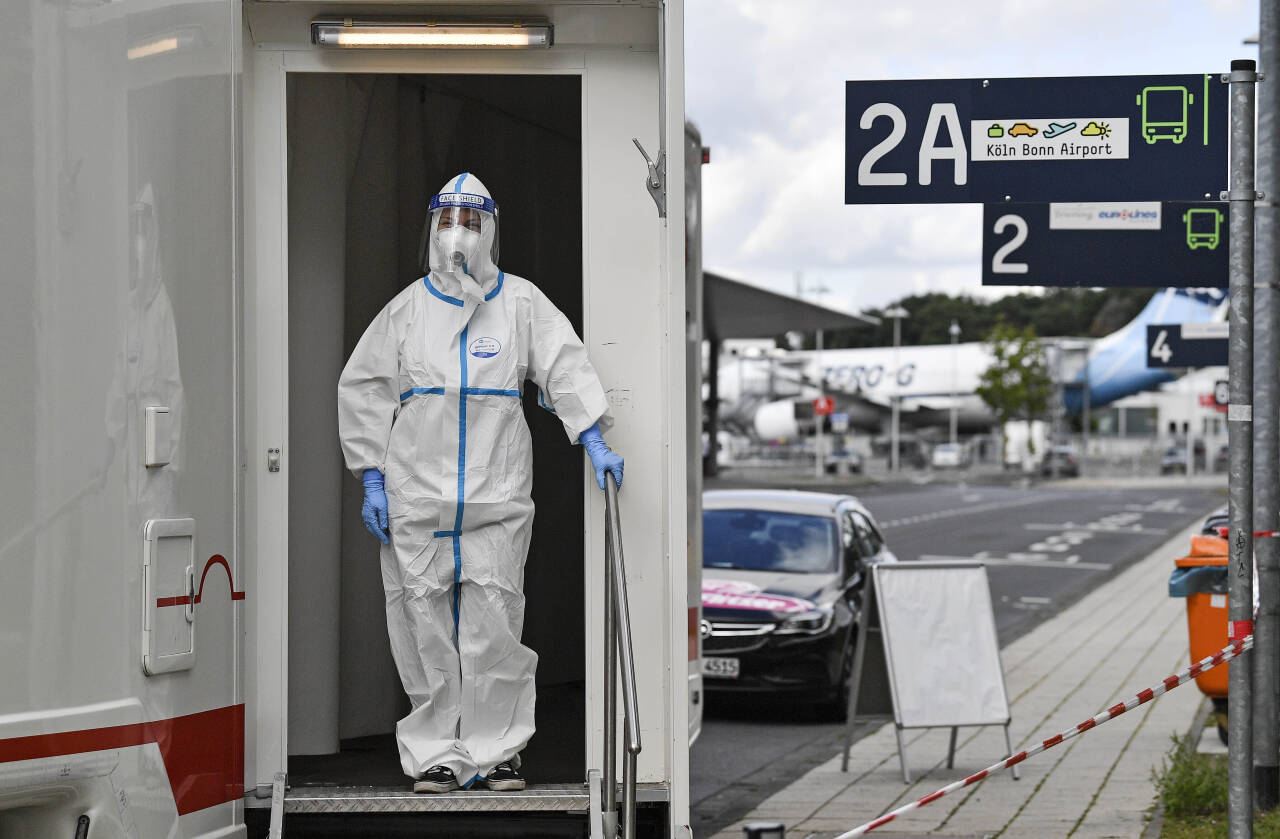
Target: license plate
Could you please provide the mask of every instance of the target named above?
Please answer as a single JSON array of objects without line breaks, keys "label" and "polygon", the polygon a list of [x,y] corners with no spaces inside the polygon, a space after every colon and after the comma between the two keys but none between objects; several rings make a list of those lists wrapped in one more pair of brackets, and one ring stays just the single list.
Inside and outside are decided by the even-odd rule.
[{"label": "license plate", "polygon": [[726,678],[737,679],[740,674],[740,660],[736,658],[718,657],[703,657],[701,661],[701,671],[704,676],[716,678]]}]

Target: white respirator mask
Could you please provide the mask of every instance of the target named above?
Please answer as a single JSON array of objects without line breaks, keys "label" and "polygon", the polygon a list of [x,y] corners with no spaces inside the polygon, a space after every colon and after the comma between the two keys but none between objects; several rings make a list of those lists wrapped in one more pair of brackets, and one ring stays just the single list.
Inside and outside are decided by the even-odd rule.
[{"label": "white respirator mask", "polygon": [[455,226],[436,232],[437,242],[440,250],[450,262],[455,270],[460,269],[465,263],[474,262],[476,253],[480,240],[480,234],[461,226]]}]

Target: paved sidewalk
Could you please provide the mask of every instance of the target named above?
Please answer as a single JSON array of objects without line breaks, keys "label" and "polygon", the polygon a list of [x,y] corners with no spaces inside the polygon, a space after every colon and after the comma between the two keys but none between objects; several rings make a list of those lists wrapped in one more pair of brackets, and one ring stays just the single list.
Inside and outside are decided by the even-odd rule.
[{"label": "paved sidewalk", "polygon": [[[1192,682],[1022,764],[1020,781],[1012,780],[1007,771],[968,789],[958,791],[872,832],[872,836],[989,837],[1141,837],[1155,800],[1150,772],[1169,748],[1171,734],[1187,732],[1204,698]],[[1188,664],[1184,601],[1167,596],[1167,582],[1174,558],[1185,555],[1198,524],[1175,535],[1152,554],[1001,651],[1011,703],[1014,749],[1027,748],[1138,692]],[[852,746],[849,773],[841,773],[839,755],[761,803],[746,819],[718,833],[714,839],[741,839],[746,821],[784,822],[789,839],[828,839],[1004,758],[1003,732],[999,727],[961,729],[954,770],[945,769],[949,729],[905,731],[912,785],[902,783],[892,723],[884,725]]]}]

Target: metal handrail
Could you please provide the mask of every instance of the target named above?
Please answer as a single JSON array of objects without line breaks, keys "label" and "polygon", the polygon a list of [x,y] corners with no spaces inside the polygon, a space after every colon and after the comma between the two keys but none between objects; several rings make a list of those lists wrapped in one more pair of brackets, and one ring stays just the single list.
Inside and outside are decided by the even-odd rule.
[{"label": "metal handrail", "polygon": [[624,704],[625,750],[623,769],[623,807],[620,819],[623,839],[635,839],[636,785],[636,757],[641,750],[634,660],[617,489],[611,475],[606,475],[606,526],[605,625],[605,728],[603,782],[604,790],[603,805],[607,835],[616,836],[618,821],[615,775],[617,670],[621,672]]}]

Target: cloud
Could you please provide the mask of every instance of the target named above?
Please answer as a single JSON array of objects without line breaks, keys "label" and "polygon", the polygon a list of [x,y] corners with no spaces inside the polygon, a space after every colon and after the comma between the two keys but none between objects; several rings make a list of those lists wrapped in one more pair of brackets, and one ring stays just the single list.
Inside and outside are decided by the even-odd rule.
[{"label": "cloud", "polygon": [[831,286],[833,295],[862,308],[886,303],[905,293],[930,290],[991,296],[1007,292],[980,286],[981,212],[977,206],[845,206],[844,201],[844,81],[860,79],[1205,72],[1227,67],[1231,58],[1256,54],[1239,41],[1257,31],[1256,8],[1238,0],[1122,4],[1106,1],[1003,0],[981,4],[938,0],[892,3],[815,0],[686,0],[686,110],[713,151],[712,163],[703,169],[704,265],[789,293],[797,271]]}]

